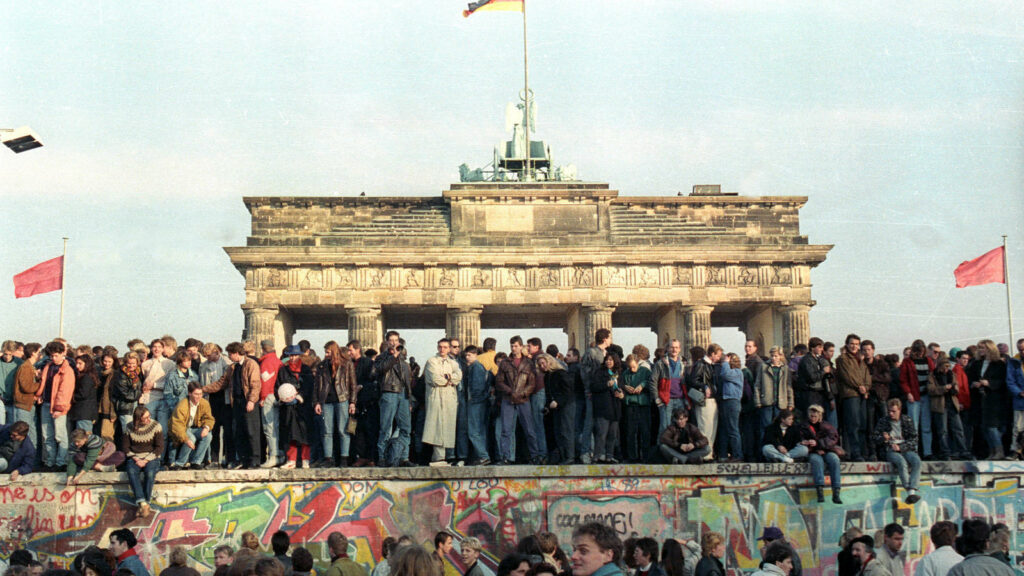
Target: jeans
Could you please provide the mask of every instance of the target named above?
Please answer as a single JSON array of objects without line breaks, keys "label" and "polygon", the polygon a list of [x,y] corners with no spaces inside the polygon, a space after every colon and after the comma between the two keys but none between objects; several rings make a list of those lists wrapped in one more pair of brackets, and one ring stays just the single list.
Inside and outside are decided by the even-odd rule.
[{"label": "jeans", "polygon": [[349,417],[349,401],[335,403],[326,403],[321,405],[325,425],[324,446],[324,457],[328,459],[334,459],[334,440],[336,431],[339,442],[340,458],[348,458],[350,449],[351,437],[346,430]]},{"label": "jeans", "polygon": [[1022,434],[1024,434],[1024,410],[1014,410],[1013,414],[1013,418],[1011,442],[1011,452],[1018,452],[1022,449],[1021,438]]},{"label": "jeans", "polygon": [[706,446],[698,448],[686,453],[679,452],[679,451],[663,444],[659,444],[659,448],[661,452],[670,463],[688,464],[700,464],[705,457],[710,454],[710,447]]},{"label": "jeans", "polygon": [[784,454],[774,445],[767,444],[762,447],[762,454],[767,462],[785,462],[787,457],[794,459],[794,460],[807,457],[809,453],[809,448],[805,445],[798,445]]},{"label": "jeans", "polygon": [[615,450],[619,443],[619,422],[597,417],[595,420],[595,425],[594,436],[595,440],[594,449],[594,457],[596,461],[614,459],[615,455]]},{"label": "jeans", "polygon": [[32,432],[35,427],[35,409],[34,407],[29,410],[23,410],[13,406],[13,414],[9,421],[11,423],[22,421],[29,425],[29,438],[31,438],[35,441],[34,433]]},{"label": "jeans", "polygon": [[[950,454],[950,438],[948,433],[948,429],[947,413],[931,412],[932,425],[932,429],[937,440],[938,448],[936,456],[941,459],[949,458]],[[951,414],[955,417],[955,413]]]},{"label": "jeans", "polygon": [[586,455],[588,458],[592,455],[593,435],[593,410],[591,397],[582,393],[577,393],[575,405],[576,407],[576,416],[575,421],[577,426],[578,432],[576,439],[576,446],[577,456],[582,458]]},{"label": "jeans", "polygon": [[838,490],[841,486],[840,471],[840,461],[837,455],[832,452],[826,452],[823,456],[816,453],[809,454],[808,459],[810,465],[815,486],[824,486],[826,468],[829,473],[833,490]]},{"label": "jeans", "polygon": [[75,423],[75,428],[84,430],[91,433],[93,429],[93,424],[94,424],[92,420],[76,420]]},{"label": "jeans", "polygon": [[900,452],[890,450],[886,450],[886,459],[896,470],[903,487],[908,490],[917,490],[919,487],[919,483],[921,468],[921,459],[914,451]]},{"label": "jeans", "polygon": [[127,426],[132,423],[133,419],[133,414],[127,414],[125,415],[118,415],[117,419],[120,424],[120,428],[122,435],[127,433]]},{"label": "jeans", "polygon": [[[157,421],[160,425],[166,438],[169,432],[168,422],[170,414],[168,409],[163,399],[162,391],[154,395],[154,391],[150,393],[150,402],[145,405],[150,412],[152,418]],[[164,449],[164,456],[170,455],[171,442],[165,442]]]},{"label": "jeans", "polygon": [[759,444],[764,442],[763,441],[764,432],[767,428],[774,420],[777,417],[780,410],[777,406],[764,406],[758,409],[760,424],[761,438],[759,438]]},{"label": "jeans", "polygon": [[178,466],[184,466],[186,463],[199,464],[203,463],[212,441],[213,433],[207,433],[205,437],[200,437],[203,428],[191,428],[185,431],[188,437],[196,447],[194,451],[185,443],[180,444],[178,451],[177,458],[174,463]]},{"label": "jeans", "polygon": [[672,422],[671,414],[678,408],[686,408],[684,398],[670,398],[669,403],[665,405],[658,407],[659,417],[659,437]]},{"label": "jeans", "polygon": [[5,425],[12,417],[12,410],[6,406],[2,399],[0,399],[0,425]]},{"label": "jeans", "polygon": [[719,402],[719,426],[722,431],[717,449],[719,459],[724,459],[727,454],[734,459],[742,459],[743,454],[739,428],[739,420],[741,408],[741,399],[727,399]]},{"label": "jeans", "polygon": [[50,403],[43,403],[41,412],[42,420],[43,464],[49,467],[56,466],[62,468],[66,466],[68,453],[68,442],[67,415],[54,416],[51,412]]},{"label": "jeans", "polygon": [[859,397],[855,397],[842,399],[841,406],[843,417],[843,432],[842,437],[844,445],[852,459],[856,460],[866,456],[864,444],[866,437],[866,399]]},{"label": "jeans", "polygon": [[280,447],[279,436],[280,427],[279,422],[279,410],[277,409],[275,396],[271,394],[264,399],[261,409],[261,419],[263,435],[267,446],[267,461],[283,462],[284,454]]},{"label": "jeans", "polygon": [[626,450],[626,460],[633,462],[641,462],[645,459],[651,443],[651,416],[650,405],[631,405],[625,406],[626,426],[626,436],[625,440]]},{"label": "jeans", "polygon": [[1003,452],[1002,436],[1003,434],[1003,427],[985,427],[983,430],[986,442],[989,449],[989,457],[994,458],[999,457]]},{"label": "jeans", "polygon": [[468,425],[469,413],[469,408],[468,385],[462,383],[457,387],[458,401],[456,420],[456,436],[455,457],[460,461],[465,461],[469,459],[470,446]]},{"label": "jeans", "polygon": [[945,413],[946,418],[946,422],[949,438],[951,439],[950,446],[954,456],[965,458],[971,458],[970,449],[966,439],[959,414],[951,409]]},{"label": "jeans", "polygon": [[921,452],[924,458],[931,458],[933,452],[932,448],[933,434],[932,436],[930,401],[926,398],[922,398],[920,412],[920,431],[921,435],[920,440]]},{"label": "jeans", "polygon": [[377,464],[381,466],[394,466],[401,461],[408,460],[410,443],[411,427],[411,417],[409,401],[402,393],[388,392],[382,392],[380,402],[380,432],[377,445],[378,457]]},{"label": "jeans", "polygon": [[717,412],[718,408],[715,398],[706,398],[704,406],[696,406],[694,410],[697,427],[701,432],[709,441],[708,447],[715,447],[718,425]]},{"label": "jeans", "polygon": [[250,412],[246,410],[247,402],[244,398],[235,398],[232,407],[235,437],[234,442],[238,455],[239,461],[243,463],[248,459],[249,465],[254,467],[260,465],[260,413],[257,406]]},{"label": "jeans", "polygon": [[467,420],[467,427],[468,439],[471,449],[472,457],[478,461],[486,460],[490,459],[487,447],[487,429],[489,405],[487,399],[470,403],[467,408],[468,417]]},{"label": "jeans", "polygon": [[155,458],[144,465],[144,468],[140,468],[134,458],[129,457],[126,469],[133,495],[137,505],[145,502],[149,502],[152,498],[152,492],[156,474],[160,469],[160,458]]},{"label": "jeans", "polygon": [[536,459],[542,456],[537,439],[530,403],[512,404],[504,397],[501,401],[501,420],[502,428],[499,446],[501,459],[507,461],[513,461],[514,455],[512,444],[512,439],[515,433],[516,419],[522,427],[525,434],[531,459]]},{"label": "jeans", "polygon": [[543,409],[545,404],[545,394],[543,390],[533,394],[530,399],[531,411],[533,415],[533,426],[537,440],[537,444],[540,454],[546,457],[548,453],[545,430]]}]

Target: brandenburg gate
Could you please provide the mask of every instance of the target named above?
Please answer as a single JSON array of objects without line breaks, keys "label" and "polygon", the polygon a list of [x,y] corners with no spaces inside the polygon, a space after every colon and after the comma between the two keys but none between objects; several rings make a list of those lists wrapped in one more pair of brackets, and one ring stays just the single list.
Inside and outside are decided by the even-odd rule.
[{"label": "brandenburg gate", "polygon": [[459,183],[433,197],[245,197],[253,225],[245,246],[224,248],[245,281],[244,339],[275,338],[280,351],[298,329],[346,329],[368,347],[379,347],[384,329],[440,328],[465,343],[479,344],[482,328],[562,328],[571,347],[587,347],[599,327],[646,327],[656,332],[659,345],[678,337],[685,347],[709,344],[712,326],[737,327],[762,347],[781,345],[787,350],[809,338],[808,313],[812,306],[810,270],[825,260],[830,245],[811,245],[799,230],[799,211],[808,198],[788,196],[745,197],[721,192],[719,186],[696,186],[689,196],[621,196],[604,183],[552,180],[535,182],[496,181]]}]

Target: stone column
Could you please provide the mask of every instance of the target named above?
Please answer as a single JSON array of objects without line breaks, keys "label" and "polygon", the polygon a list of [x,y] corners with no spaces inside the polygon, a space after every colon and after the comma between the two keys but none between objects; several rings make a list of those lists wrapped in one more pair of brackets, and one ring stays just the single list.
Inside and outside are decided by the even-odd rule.
[{"label": "stone column", "polygon": [[612,329],[612,315],[616,306],[603,304],[593,304],[591,305],[583,305],[581,311],[583,333],[578,335],[578,348],[582,351],[593,344],[596,331],[602,328]]},{"label": "stone column", "polygon": [[482,307],[460,307],[458,308],[451,308],[447,310],[446,327],[447,325],[447,337],[451,338],[453,337],[458,339],[464,350],[466,346],[471,345],[481,346],[480,332]]},{"label": "stone column", "polygon": [[795,304],[778,308],[782,315],[783,331],[783,344],[784,352],[788,354],[796,344],[803,343],[807,343],[810,337],[809,326],[809,313],[811,306],[806,304]]},{"label": "stone column", "polygon": [[369,348],[376,348],[380,346],[383,336],[381,329],[382,323],[380,306],[367,306],[347,309],[348,319],[348,338],[359,340],[364,349]]},{"label": "stone column", "polygon": [[242,336],[242,340],[251,340],[255,342],[258,351],[261,340],[274,338],[275,321],[277,318],[279,310],[277,306],[242,306],[245,322],[245,327]]},{"label": "stone column", "polygon": [[706,349],[711,342],[711,313],[714,307],[705,305],[685,305],[680,307],[683,323],[683,332],[681,340],[684,352],[688,354],[689,347],[699,346]]}]

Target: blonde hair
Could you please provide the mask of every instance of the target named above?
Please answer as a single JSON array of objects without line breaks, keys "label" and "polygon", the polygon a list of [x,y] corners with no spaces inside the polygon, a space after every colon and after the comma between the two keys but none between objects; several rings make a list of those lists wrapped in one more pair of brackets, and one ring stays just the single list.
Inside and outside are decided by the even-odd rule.
[{"label": "blonde hair", "polygon": [[707,532],[702,535],[701,544],[702,552],[704,556],[711,556],[714,549],[725,540],[724,539],[723,535],[717,532]]},{"label": "blonde hair", "polygon": [[141,366],[141,358],[139,354],[135,351],[131,351],[126,353],[123,359],[123,364],[127,364],[128,360],[134,359],[139,366]]},{"label": "blonde hair", "polygon": [[187,552],[184,546],[179,545],[173,547],[169,554],[169,561],[171,565],[187,566],[188,557]]},{"label": "blonde hair", "polygon": [[996,344],[991,339],[986,339],[978,342],[978,347],[986,349],[986,359],[990,362],[1003,362],[1002,357]]},{"label": "blonde hair", "polygon": [[254,341],[250,340],[246,340],[243,344],[243,348],[245,355],[254,356],[256,353],[256,346]]},{"label": "blonde hair", "polygon": [[242,548],[250,549],[256,551],[260,550],[260,546],[259,541],[257,536],[254,532],[250,531],[245,531],[241,536],[241,544]]},{"label": "blonde hair", "polygon": [[482,543],[478,538],[474,537],[467,537],[462,539],[460,545],[460,549],[464,549],[473,550],[477,552],[482,552]]},{"label": "blonde hair", "polygon": [[220,346],[213,342],[209,342],[204,344],[201,351],[203,357],[209,358],[215,350],[218,354],[223,352]]},{"label": "blonde hair", "polygon": [[736,369],[742,367],[742,363],[738,355],[734,353],[728,353],[727,357],[729,364],[730,368]]}]

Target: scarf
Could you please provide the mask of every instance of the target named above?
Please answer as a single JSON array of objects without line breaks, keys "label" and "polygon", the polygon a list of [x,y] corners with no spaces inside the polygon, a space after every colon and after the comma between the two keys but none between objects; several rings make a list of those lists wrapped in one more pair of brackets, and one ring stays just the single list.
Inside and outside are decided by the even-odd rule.
[{"label": "scarf", "polygon": [[137,553],[134,548],[128,550],[121,555],[117,557],[117,562],[119,565],[130,557],[133,556],[137,556]]},{"label": "scarf", "polygon": [[127,362],[121,369],[124,374],[128,376],[130,380],[134,382],[134,381],[138,380],[141,372],[140,366],[136,366],[134,369],[130,369]]},{"label": "scarf", "polygon": [[299,374],[303,365],[302,358],[301,356],[293,356],[289,358],[287,365],[289,370],[294,374]]}]

